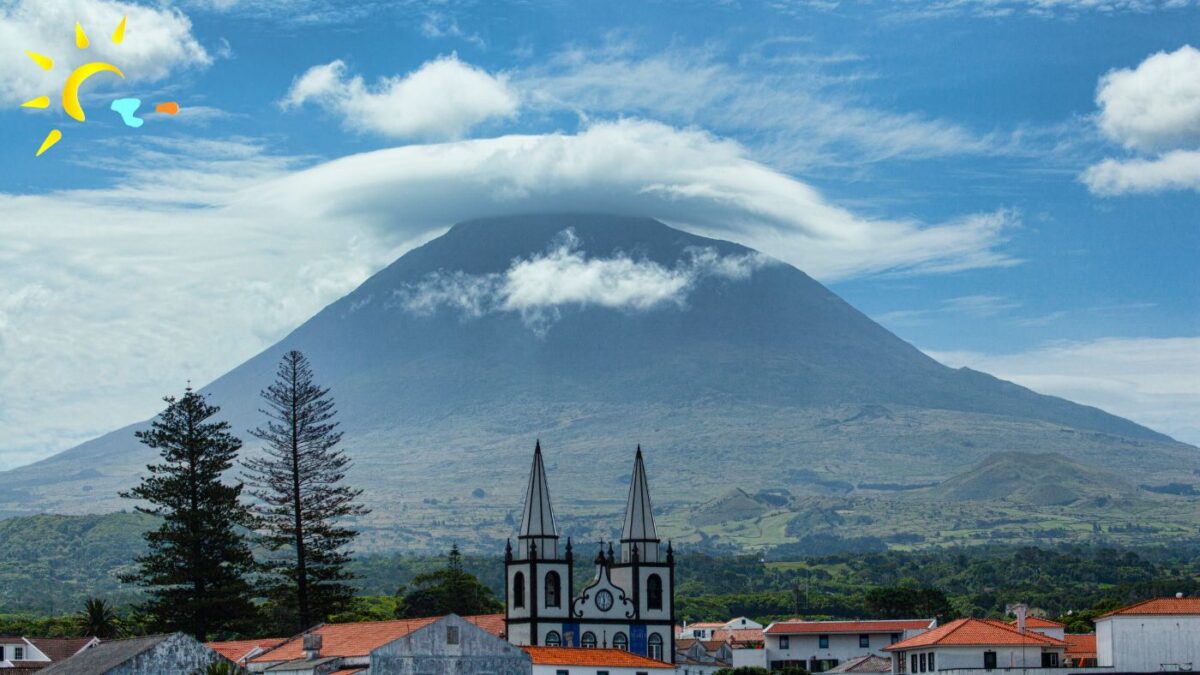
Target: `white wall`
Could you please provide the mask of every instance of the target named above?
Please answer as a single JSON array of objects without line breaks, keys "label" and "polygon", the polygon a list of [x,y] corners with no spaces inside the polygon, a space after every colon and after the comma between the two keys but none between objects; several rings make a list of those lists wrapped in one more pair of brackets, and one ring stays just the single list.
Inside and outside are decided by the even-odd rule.
[{"label": "white wall", "polygon": [[1115,670],[1125,672],[1156,672],[1164,670],[1170,671],[1180,669],[1180,664],[1190,664],[1190,670],[1200,669],[1200,616],[1126,616],[1118,615],[1097,621],[1097,640],[1098,666],[1112,666]]},{"label": "white wall", "polygon": [[638,673],[646,673],[650,675],[676,675],[673,667],[640,669],[600,666],[552,665],[539,665],[535,664],[532,668],[532,675],[556,675],[561,671],[566,671],[570,675],[595,675],[606,670],[609,675],[638,675]]},{"label": "white wall", "polygon": [[[939,647],[932,649],[914,650],[906,654],[932,652],[936,654],[936,666],[938,671],[956,669],[983,669],[984,651],[992,651],[996,653],[996,668],[1041,668],[1043,648],[1039,645],[1029,645],[1027,646],[997,647]],[[911,658],[908,663],[909,675],[911,675]],[[1063,659],[1059,648],[1059,661]]]},{"label": "white wall", "polygon": [[[829,634],[829,647],[824,649],[819,647],[819,635],[809,633],[788,636],[774,635],[766,635],[767,661],[809,660],[814,657],[818,660],[836,660],[840,663],[852,658],[869,654],[886,655],[882,650],[892,643],[892,633],[869,633],[869,647],[860,647],[859,634]],[[789,646],[786,650],[780,647],[780,637],[788,637]]]},{"label": "white wall", "polygon": [[767,649],[734,649],[732,652],[732,666],[736,668],[745,666],[750,667],[757,667],[768,668]]}]

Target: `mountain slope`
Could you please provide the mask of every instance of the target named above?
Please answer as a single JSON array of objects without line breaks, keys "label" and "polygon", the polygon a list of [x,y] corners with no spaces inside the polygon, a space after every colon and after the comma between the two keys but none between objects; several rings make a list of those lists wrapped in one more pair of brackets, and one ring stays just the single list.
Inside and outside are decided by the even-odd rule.
[{"label": "mountain slope", "polygon": [[[301,348],[311,359],[319,381],[333,388],[355,465],[350,479],[367,490],[380,546],[422,539],[422,527],[434,521],[468,525],[481,540],[508,536],[533,438],[542,437],[563,523],[581,533],[606,532],[620,506],[634,443],[643,442],[659,508],[700,503],[735,484],[803,493],[817,481],[945,478],[996,451],[1056,451],[1079,461],[1163,479],[1183,462],[1195,463],[1195,449],[1104,411],[1041,395],[976,371],[946,368],[864,316],[804,273],[783,263],[758,264],[748,277],[714,274],[691,277],[680,297],[645,310],[570,302],[534,311],[510,311],[503,302],[463,303],[463,288],[499,288],[516,262],[537,260],[562,247],[564,229],[571,229],[586,260],[622,259],[665,270],[668,283],[704,255],[720,260],[757,260],[746,247],[684,233],[649,219],[569,214],[484,219],[455,225],[447,234],[405,255],[266,350],[204,388],[238,431],[258,425],[257,392],[269,382],[282,352]],[[115,490],[128,485],[151,457],[125,428],[33,465],[0,475],[0,511],[51,509],[73,512],[116,507]],[[413,310],[414,290],[448,282],[456,284],[446,296],[466,309]]]}]

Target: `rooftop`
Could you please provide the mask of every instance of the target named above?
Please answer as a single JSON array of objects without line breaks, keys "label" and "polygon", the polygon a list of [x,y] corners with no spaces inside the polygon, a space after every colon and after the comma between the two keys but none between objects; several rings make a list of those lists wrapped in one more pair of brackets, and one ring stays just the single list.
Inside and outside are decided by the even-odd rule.
[{"label": "rooftop", "polygon": [[1096,636],[1093,632],[1086,634],[1065,634],[1065,641],[1067,645],[1066,652],[1066,656],[1073,658],[1095,657],[1097,652],[1096,645]]},{"label": "rooftop", "polygon": [[795,621],[775,622],[762,631],[770,635],[811,634],[850,634],[902,632],[908,630],[918,630],[928,628],[934,623],[934,619],[911,619],[907,620],[875,620],[853,621]]},{"label": "rooftop", "polygon": [[1151,599],[1113,611],[1098,618],[1104,618],[1121,615],[1200,615],[1200,597],[1168,598]]},{"label": "rooftop", "polygon": [[673,665],[619,649],[604,648],[551,647],[543,646],[523,646],[522,649],[529,654],[534,665],[608,666],[618,668],[666,669],[673,670]]},{"label": "rooftop", "polygon": [[[444,617],[429,617],[386,621],[360,622],[337,624],[322,624],[308,632],[322,636],[322,644],[320,652],[321,656],[354,657],[369,656],[371,652],[378,648],[439,620]],[[260,655],[253,657],[252,662],[267,662],[290,661],[304,657],[303,638],[303,634],[293,637]],[[461,617],[465,620],[498,637],[503,635],[504,621],[502,614],[492,614]]]},{"label": "rooftop", "polygon": [[267,651],[286,642],[288,638],[280,637],[276,638],[265,638],[248,640],[226,641],[209,642],[204,644],[231,661],[238,662],[255,650]]},{"label": "rooftop", "polygon": [[932,646],[999,646],[1033,644],[1040,644],[1046,646],[1065,646],[1064,642],[1035,631],[1022,632],[1003,622],[997,621],[968,618],[954,621],[884,648],[884,651],[901,651],[914,648]]}]

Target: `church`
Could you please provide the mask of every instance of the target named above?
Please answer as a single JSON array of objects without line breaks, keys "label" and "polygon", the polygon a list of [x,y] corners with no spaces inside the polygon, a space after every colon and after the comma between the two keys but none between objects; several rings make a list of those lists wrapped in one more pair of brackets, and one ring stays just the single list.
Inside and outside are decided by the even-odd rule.
[{"label": "church", "polygon": [[655,530],[649,489],[640,445],[636,452],[619,549],[619,561],[612,542],[602,542],[594,559],[595,576],[577,595],[573,583],[574,553],[570,539],[560,546],[539,440],[536,446],[515,550],[510,539],[506,549],[506,621],[508,641],[518,645],[618,648],[672,664],[674,659],[674,553],[669,542],[664,551]]}]

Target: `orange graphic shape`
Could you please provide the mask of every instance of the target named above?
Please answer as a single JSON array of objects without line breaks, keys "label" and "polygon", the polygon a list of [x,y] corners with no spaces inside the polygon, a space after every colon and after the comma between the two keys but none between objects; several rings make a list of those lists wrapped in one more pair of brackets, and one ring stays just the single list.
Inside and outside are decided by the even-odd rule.
[{"label": "orange graphic shape", "polygon": [[155,112],[173,115],[177,114],[181,108],[177,102],[172,101],[170,102],[160,103],[156,105]]}]

